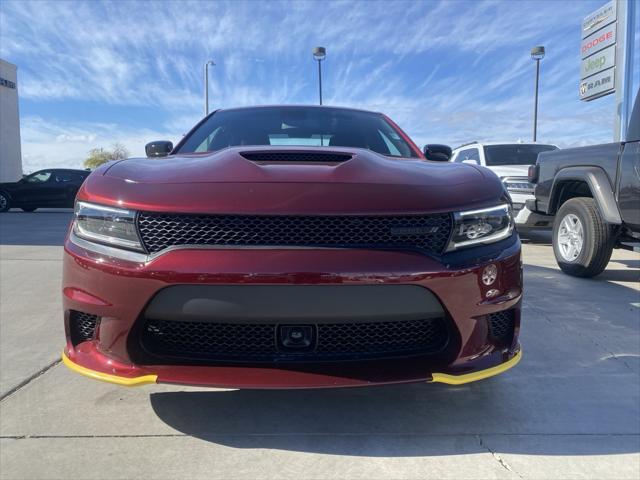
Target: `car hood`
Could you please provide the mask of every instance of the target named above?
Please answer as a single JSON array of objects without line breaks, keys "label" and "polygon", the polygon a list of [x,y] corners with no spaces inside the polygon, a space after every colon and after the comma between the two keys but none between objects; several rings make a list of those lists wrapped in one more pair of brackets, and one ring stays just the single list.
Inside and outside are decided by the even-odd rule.
[{"label": "car hood", "polygon": [[[178,155],[155,159],[137,158],[118,162],[93,173],[82,187],[78,199],[155,211],[189,211],[206,212],[297,213],[301,212],[328,213],[446,210],[472,204],[494,203],[500,200],[503,190],[500,180],[489,171],[471,165],[431,162],[420,159],[393,159],[362,149],[341,148],[259,147],[233,147],[215,153]],[[245,158],[242,154],[261,154],[278,152],[306,154],[347,154],[351,159],[336,163],[297,161],[255,161]]]},{"label": "car hood", "polygon": [[[453,165],[416,159],[397,159],[386,157],[364,149],[325,148],[319,149],[245,147],[235,147],[208,154],[175,155],[162,158],[135,158],[117,163],[107,171],[106,175],[137,183],[171,184],[184,183],[270,182],[305,183],[354,183],[436,185],[448,184],[455,185],[482,180],[483,175],[478,169],[459,164]],[[352,156],[350,160],[334,163],[299,161],[252,161],[242,155],[281,153],[300,153],[301,158],[308,154],[341,154]]]},{"label": "car hood", "polygon": [[510,176],[519,177],[527,177],[529,165],[504,165],[506,166],[501,166],[487,167],[495,173],[500,177],[506,177]]}]

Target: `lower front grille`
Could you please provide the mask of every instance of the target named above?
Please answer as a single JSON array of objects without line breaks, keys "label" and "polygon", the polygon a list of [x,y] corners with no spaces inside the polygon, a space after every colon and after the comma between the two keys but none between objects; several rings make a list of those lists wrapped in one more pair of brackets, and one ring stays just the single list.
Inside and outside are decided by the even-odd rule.
[{"label": "lower front grille", "polygon": [[488,315],[488,322],[489,332],[492,338],[505,341],[509,340],[513,337],[515,322],[515,310],[512,309],[498,312]]},{"label": "lower front grille", "polygon": [[312,331],[312,345],[298,351],[282,344],[280,326],[276,324],[246,324],[153,320],[147,320],[141,334],[142,345],[146,352],[155,357],[203,360],[270,362],[277,361],[309,361],[387,358],[411,355],[434,354],[443,350],[448,342],[448,333],[444,319],[438,319],[361,323],[342,323],[318,324],[298,326]]},{"label": "lower front grille", "polygon": [[71,340],[74,346],[85,341],[93,339],[96,328],[99,322],[99,316],[79,311],[71,310],[69,320],[69,327]]}]

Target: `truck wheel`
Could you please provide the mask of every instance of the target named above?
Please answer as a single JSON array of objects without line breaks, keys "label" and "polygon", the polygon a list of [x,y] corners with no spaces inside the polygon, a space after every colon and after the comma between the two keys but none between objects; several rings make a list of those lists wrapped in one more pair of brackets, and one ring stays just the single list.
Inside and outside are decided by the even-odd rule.
[{"label": "truck wheel", "polygon": [[593,277],[604,271],[611,257],[614,241],[614,235],[611,226],[604,221],[593,199],[588,197],[577,197],[568,200],[561,206],[556,216],[553,231],[553,246],[555,257],[560,268],[569,275],[580,277]]},{"label": "truck wheel", "polygon": [[1,192],[0,192],[0,212],[4,212],[8,211],[11,207],[9,197],[5,193]]}]

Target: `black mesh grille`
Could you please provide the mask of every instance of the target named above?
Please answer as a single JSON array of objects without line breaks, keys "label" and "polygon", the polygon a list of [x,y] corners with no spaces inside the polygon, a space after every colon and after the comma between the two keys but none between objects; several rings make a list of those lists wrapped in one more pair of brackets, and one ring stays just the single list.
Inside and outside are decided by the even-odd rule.
[{"label": "black mesh grille", "polygon": [[513,334],[515,322],[515,310],[505,310],[488,315],[488,323],[490,335],[495,339],[502,340],[509,340]]},{"label": "black mesh grille", "polygon": [[353,155],[337,153],[324,153],[302,152],[243,152],[239,154],[249,160],[259,162],[292,162],[307,163],[311,162],[330,163],[343,162],[351,159]]},{"label": "black mesh grille", "polygon": [[423,320],[392,322],[364,323],[318,324],[318,339],[317,352],[329,354],[340,354],[345,351],[355,350],[361,353],[381,353],[415,351],[424,351],[431,352],[439,350],[446,342],[447,336],[442,320]]},{"label": "black mesh grille", "polygon": [[281,361],[286,360],[305,361],[341,359],[386,358],[411,354],[430,354],[440,352],[447,345],[448,333],[443,319],[363,323],[321,324],[311,326],[316,330],[314,347],[297,353],[278,344],[278,326],[274,324],[243,324],[148,320],[142,332],[142,343],[147,352],[160,357],[176,357],[192,359],[211,359],[245,361]]},{"label": "black mesh grille", "polygon": [[93,338],[97,325],[99,321],[99,317],[95,315],[73,310],[70,313],[69,323],[71,340],[74,345],[84,342]]},{"label": "black mesh grille", "polygon": [[324,247],[356,247],[406,249],[417,249],[430,253],[441,254],[446,247],[452,226],[451,214],[388,216],[298,216],[228,215],[204,215],[139,212],[138,225],[144,244],[151,254],[171,246],[182,245],[293,246]]}]

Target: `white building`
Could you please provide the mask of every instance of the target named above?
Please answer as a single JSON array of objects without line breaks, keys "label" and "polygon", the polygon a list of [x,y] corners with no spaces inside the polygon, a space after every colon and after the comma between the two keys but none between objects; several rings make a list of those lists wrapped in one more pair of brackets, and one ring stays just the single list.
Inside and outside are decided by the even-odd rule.
[{"label": "white building", "polygon": [[9,182],[16,181],[22,177],[22,167],[18,97],[17,72],[17,67],[10,63],[0,59],[0,182]]}]

